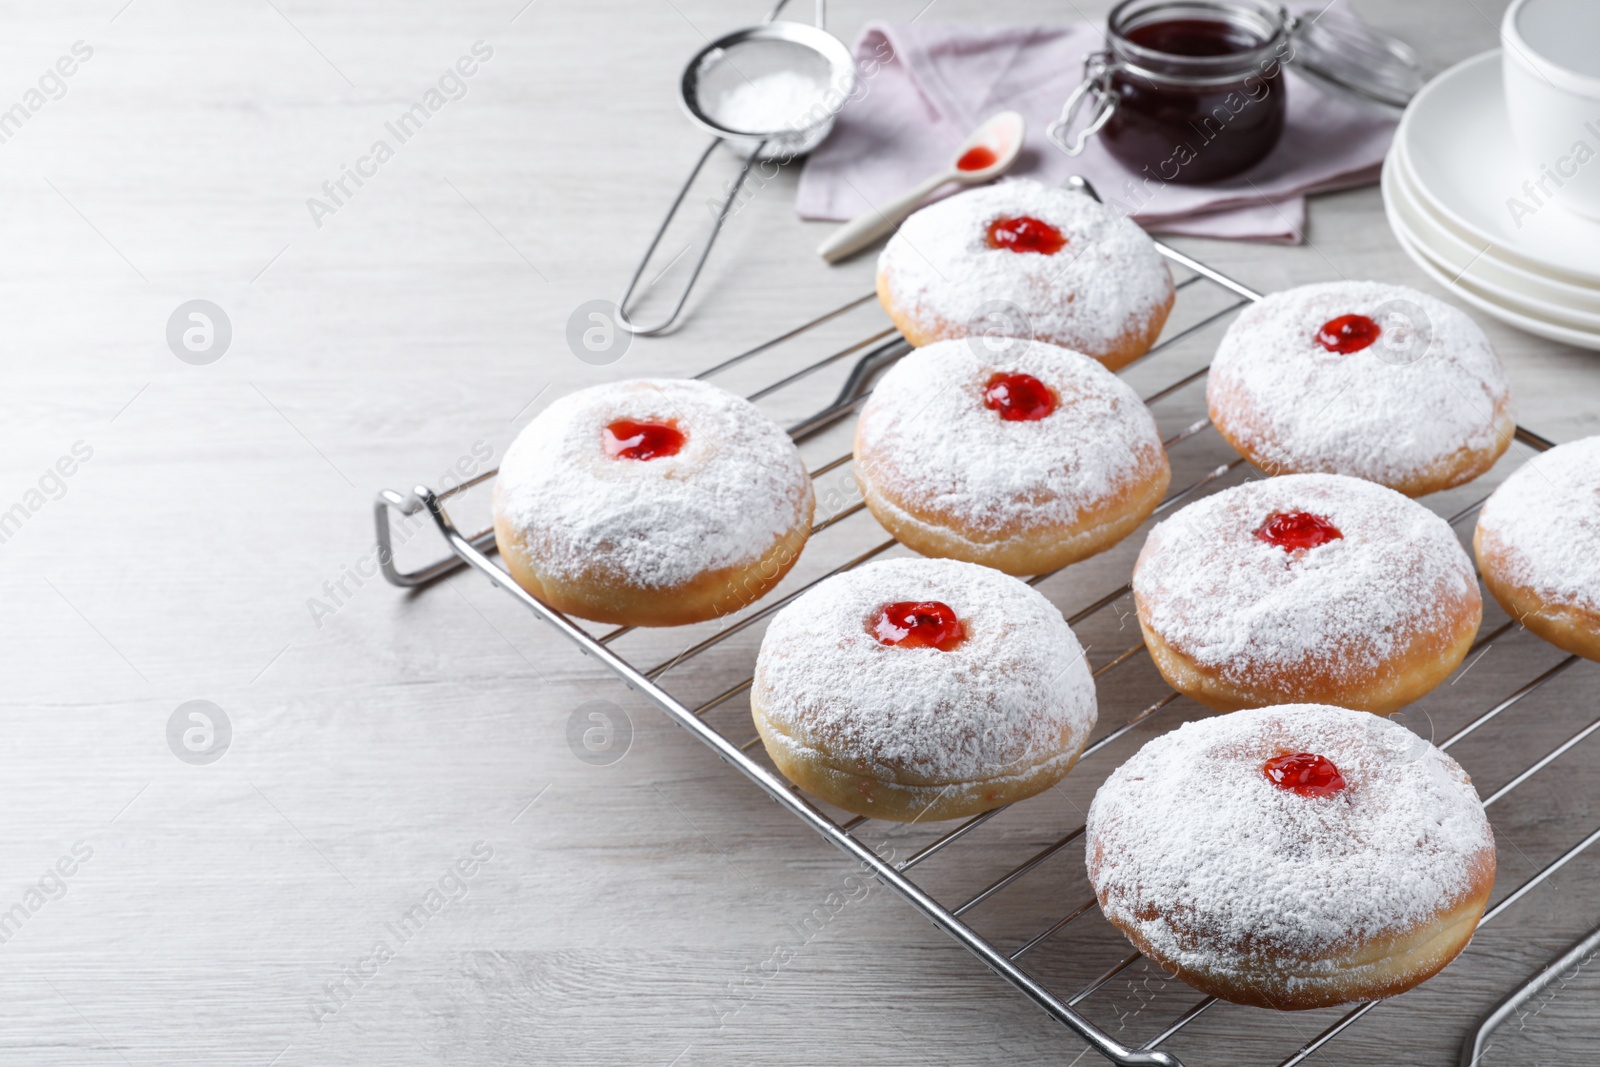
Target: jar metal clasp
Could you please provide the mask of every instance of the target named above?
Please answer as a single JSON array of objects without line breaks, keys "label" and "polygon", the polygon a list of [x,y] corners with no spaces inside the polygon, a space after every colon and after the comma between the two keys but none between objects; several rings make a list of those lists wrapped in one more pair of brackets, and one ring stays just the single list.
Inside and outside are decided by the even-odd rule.
[{"label": "jar metal clasp", "polygon": [[[1116,107],[1117,99],[1111,88],[1111,75],[1119,63],[1108,51],[1088,53],[1084,61],[1084,78],[1065,102],[1060,117],[1047,128],[1047,136],[1058,148],[1069,156],[1078,157],[1093,136],[1109,121]],[[1086,124],[1075,135],[1070,132],[1086,102],[1092,109]]]}]

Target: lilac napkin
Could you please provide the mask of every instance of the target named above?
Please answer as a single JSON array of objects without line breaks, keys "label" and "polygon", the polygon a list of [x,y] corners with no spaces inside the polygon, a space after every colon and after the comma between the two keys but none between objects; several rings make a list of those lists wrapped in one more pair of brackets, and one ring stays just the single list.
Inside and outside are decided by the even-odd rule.
[{"label": "lilac napkin", "polygon": [[1268,158],[1238,177],[1200,187],[1139,181],[1093,138],[1078,158],[1065,156],[1044,133],[1082,77],[1084,54],[1103,47],[1102,28],[1087,23],[1050,27],[872,23],[863,30],[854,47],[863,88],[842,108],[830,137],[810,157],[800,178],[796,207],[801,218],[845,220],[890,199],[949,164],[955,149],[982,120],[1003,109],[1017,109],[1028,121],[1023,153],[1009,173],[1057,184],[1076,172],[1091,180],[1104,200],[1119,202],[1138,223],[1157,232],[1300,243],[1305,217],[1305,193],[1375,183],[1396,123],[1288,72],[1288,124],[1281,140]]}]

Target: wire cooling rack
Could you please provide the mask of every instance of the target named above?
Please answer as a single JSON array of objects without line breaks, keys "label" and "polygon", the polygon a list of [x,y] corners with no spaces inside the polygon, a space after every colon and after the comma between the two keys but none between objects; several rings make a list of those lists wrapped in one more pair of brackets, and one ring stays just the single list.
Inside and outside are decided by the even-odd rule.
[{"label": "wire cooling rack", "polygon": [[[1043,949],[1097,907],[1092,894],[1063,910],[1057,902],[1050,919],[1006,948],[968,922],[973,909],[1019,891],[1031,873],[1082,837],[1081,823],[1018,863],[994,871],[983,888],[953,903],[938,898],[917,879],[927,863],[966,839],[1001,815],[1003,808],[971,817],[898,859],[869,844],[863,831],[870,819],[827,810],[795,789],[766,762],[748,714],[737,714],[751,685],[754,648],[743,648],[744,680],[698,702],[686,702],[664,688],[663,676],[683,669],[703,653],[764,622],[815,583],[885,553],[897,542],[868,537],[874,544],[786,592],[720,621],[710,633],[653,666],[639,667],[613,648],[633,627],[596,631],[547,607],[519,587],[493,559],[493,530],[462,533],[445,503],[496,476],[492,470],[443,493],[421,485],[408,495],[385,489],[374,506],[380,559],[387,580],[401,587],[420,586],[464,566],[480,572],[639,692],[807,826],[850,856],[1020,992],[1115,1064],[1182,1067],[1183,1060],[1162,1048],[1218,1003],[1177,983],[1157,981],[1148,1000],[1141,992],[1138,1023],[1151,1016],[1162,1020],[1135,1042],[1123,1036],[1129,1015],[1119,1012],[1120,1026],[1091,1018],[1092,1000],[1143,959],[1136,951],[1066,989],[1045,974]],[[865,400],[876,375],[912,349],[891,326],[821,357],[748,394],[761,401],[855,356],[835,401],[790,428],[796,442],[809,442],[849,419]],[[1159,241],[1157,248],[1186,274],[1178,281],[1180,308],[1208,289],[1221,307],[1204,307],[1183,326],[1176,308],[1162,339],[1136,367],[1180,350],[1182,342],[1226,320],[1261,294]],[[399,570],[392,555],[391,516],[427,512],[453,554],[409,573]],[[871,293],[701,372],[701,379],[747,370],[825,332],[821,328],[873,304]],[[1096,756],[1182,698],[1169,691],[1117,724],[1104,723],[1069,779],[1101,781],[1115,764]],[[1447,751],[1579,662],[1569,655],[1499,698],[1437,744]],[[1494,903],[1480,922],[1489,925],[1600,838],[1598,827]],[[1299,1065],[1383,1002],[1374,1001],[1336,1010],[1322,1031],[1300,1041],[1279,1067]],[[1569,736],[1483,799],[1491,812],[1505,797],[1600,728],[1598,719]],[[1235,458],[1206,470],[1160,504],[1156,517],[1224,481],[1245,463]],[[1114,607],[1125,617],[1126,582],[1066,615],[1075,629]],[[858,499],[816,520],[806,556],[829,552],[819,535],[865,510]],[[1135,644],[1093,669],[1105,708],[1109,674],[1140,658],[1144,645]],[[1205,365],[1143,396],[1155,406],[1204,379]],[[1212,1044],[1185,1054],[1190,1064],[1240,1062],[1236,1046],[1212,1059]],[[1165,438],[1169,451],[1207,431],[1210,422],[1202,417]],[[1514,619],[1479,636],[1467,662],[1514,629]],[[1522,452],[1548,449],[1552,442],[1519,427],[1515,433]],[[811,470],[816,480],[851,464],[849,451]],[[1486,498],[1486,494],[1447,517],[1460,531]],[[1475,1062],[1483,1034],[1463,1052],[1463,1063]],[[1035,587],[1060,572],[1030,578]],[[1531,984],[1506,999],[1528,996]],[[1468,688],[1456,700],[1473,698]]]}]

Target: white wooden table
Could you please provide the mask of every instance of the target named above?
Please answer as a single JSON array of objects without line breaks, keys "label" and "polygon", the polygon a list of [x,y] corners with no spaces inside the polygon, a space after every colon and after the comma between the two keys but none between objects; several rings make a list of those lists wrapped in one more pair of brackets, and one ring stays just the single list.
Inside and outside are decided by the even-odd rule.
[{"label": "white wooden table", "polygon": [[[0,512],[6,738],[0,828],[9,877],[0,887],[0,1063],[45,1065],[308,1064],[1064,1064],[1084,1048],[881,888],[860,889],[848,865],[681,732],[480,579],[464,575],[410,597],[372,578],[371,495],[490,466],[540,406],[569,389],[621,376],[688,374],[870,289],[871,257],[829,270],[811,252],[822,230],[792,217],[793,173],[770,183],[731,222],[682,329],[599,369],[569,354],[567,316],[583,301],[613,296],[703,138],[681,117],[672,91],[682,61],[710,35],[759,18],[766,4],[689,0],[350,2],[323,0],[66,0],[4,6],[0,108],[24,104],[0,146],[0,298],[6,313]],[[1599,856],[1585,856],[1523,902],[1437,981],[1377,1011],[1323,1053],[1321,1062],[1452,1064],[1461,1033],[1492,1001],[1600,918]],[[1317,199],[1305,248],[1178,242],[1262,289],[1346,275],[1430,286],[1394,244],[1375,187]],[[1600,811],[1591,748],[1575,750],[1496,814],[1508,888],[1595,826]],[[1513,376],[1522,422],[1560,441],[1600,431],[1600,358],[1485,323]],[[1481,781],[1496,784],[1592,716],[1599,673],[1580,664],[1459,755]],[[1442,65],[1493,46],[1500,0],[1358,5]],[[1198,1063],[1275,1062],[1324,1023],[1220,1006],[1172,1047]],[[1504,1063],[1591,1063],[1597,984],[1580,972],[1494,1054]],[[1050,808],[1007,820],[928,879],[956,894],[1049,839],[1096,783],[1069,779]],[[1019,936],[1083,891],[1080,859],[1070,850],[982,922],[998,938]],[[612,700],[632,718],[632,748],[609,767],[581,762],[567,743],[568,718],[590,699]],[[1484,707],[1557,657],[1524,633],[1496,644],[1464,680]],[[233,336],[216,362],[191,366],[167,347],[168,317],[195,298],[223,308]],[[1102,2],[939,0],[927,19],[1045,21],[1104,16]],[[176,708],[210,700],[232,728],[226,756],[206,766],[179,760],[167,737]],[[1125,948],[1101,927],[1055,944],[1041,969],[1067,977],[1099,970]],[[1097,1012],[1102,1025],[1149,1037],[1150,979],[1127,979]],[[756,636],[684,669],[685,690],[708,694],[736,679]],[[1121,581],[1135,546],[1126,546],[1049,591],[1064,604]],[[927,0],[832,4],[831,28],[848,39],[867,18],[911,19]],[[459,62],[472,70],[404,141],[386,130]],[[883,322],[870,307],[785,359],[813,358]],[[1102,696],[1109,722],[1155,690],[1148,668]],[[838,383],[825,377],[771,406],[782,417],[804,414]],[[71,78],[39,80],[80,42]],[[426,530],[401,553],[410,564],[436,549]],[[866,518],[827,552],[870,542]]]}]

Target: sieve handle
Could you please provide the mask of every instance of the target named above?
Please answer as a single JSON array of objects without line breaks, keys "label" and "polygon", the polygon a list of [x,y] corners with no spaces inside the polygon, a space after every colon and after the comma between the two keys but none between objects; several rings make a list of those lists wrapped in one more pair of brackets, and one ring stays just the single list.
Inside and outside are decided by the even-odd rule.
[{"label": "sieve handle", "polygon": [[[815,0],[815,26],[820,29],[825,29],[826,15],[826,0]],[[762,21],[767,22],[774,21],[779,15],[790,0],[778,0]]]},{"label": "sieve handle", "polygon": [[666,318],[651,327],[639,326],[628,317],[627,306],[634,295],[641,277],[694,182],[722,138],[713,138],[682,185],[635,270],[617,304],[616,318],[619,325],[633,334],[643,336],[658,335],[671,327],[682,311],[725,221],[753,165],[768,141],[763,140],[756,145],[745,159],[738,175],[732,182],[706,237],[690,274]]}]

